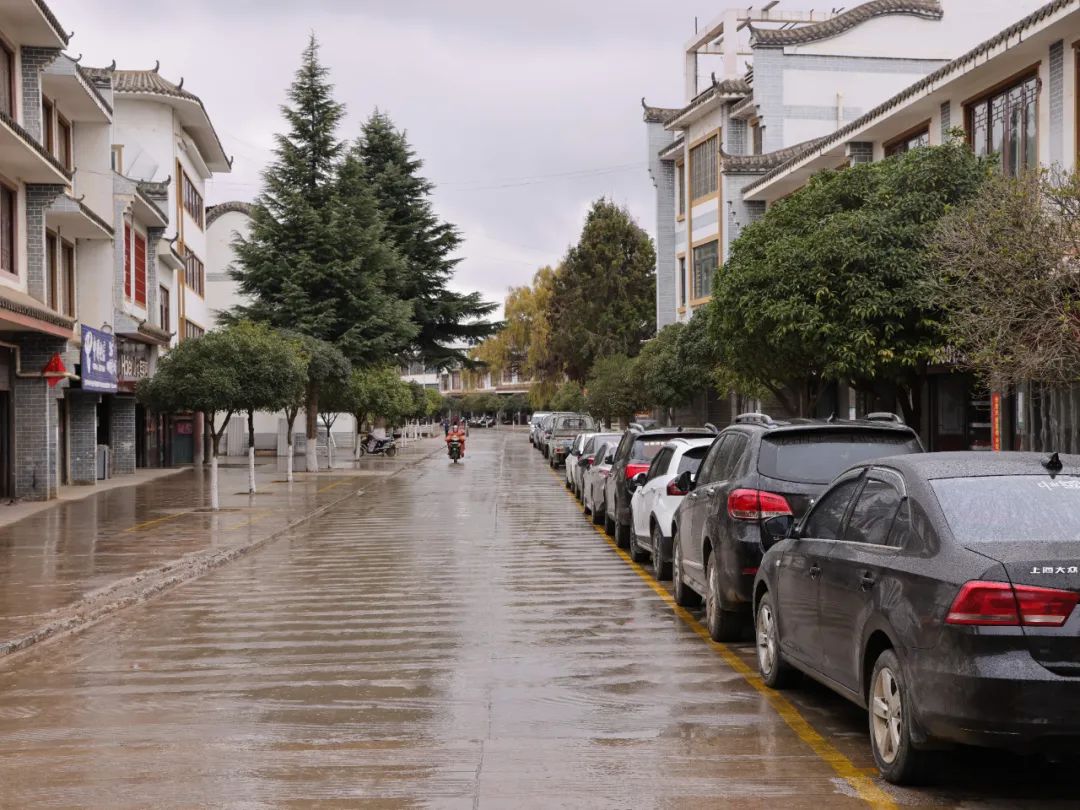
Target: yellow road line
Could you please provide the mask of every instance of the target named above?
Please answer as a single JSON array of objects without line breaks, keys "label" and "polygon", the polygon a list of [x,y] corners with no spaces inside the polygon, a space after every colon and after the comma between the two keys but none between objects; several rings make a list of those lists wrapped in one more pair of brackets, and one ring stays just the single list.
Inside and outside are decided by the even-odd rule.
[{"label": "yellow road line", "polygon": [[327,491],[350,482],[351,478],[347,478],[338,482],[326,485],[317,489],[316,492],[322,492]]},{"label": "yellow road line", "polygon": [[[726,645],[712,640],[707,629],[690,613],[676,603],[672,595],[610,538],[602,528],[589,524],[674,612],[677,616],[718,653],[725,663],[766,699],[783,720],[806,745],[854,789],[860,798],[875,808],[896,808],[897,804],[873,780],[865,770],[858,767],[812,727],[793,704],[779,692],[766,686],[757,673]],[[876,773],[876,769],[871,769],[869,773]]]},{"label": "yellow road line", "polygon": [[126,532],[134,532],[146,528],[193,513],[191,510],[164,516],[134,525],[124,530]]}]

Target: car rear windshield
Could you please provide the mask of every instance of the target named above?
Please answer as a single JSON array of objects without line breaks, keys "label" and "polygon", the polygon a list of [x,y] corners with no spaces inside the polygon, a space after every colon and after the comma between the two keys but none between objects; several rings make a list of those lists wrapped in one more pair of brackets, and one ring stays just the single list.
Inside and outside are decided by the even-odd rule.
[{"label": "car rear windshield", "polygon": [[848,431],[803,431],[767,436],[762,440],[758,464],[758,472],[766,477],[795,482],[824,484],[833,480],[838,474],[852,465],[882,457],[921,452],[917,439],[909,433],[899,431],[892,433],[884,431]]},{"label": "car rear windshield", "polygon": [[555,425],[555,431],[561,433],[578,433],[595,429],[595,424],[590,416],[586,416],[576,415],[574,416],[564,416],[557,419]]},{"label": "car rear windshield", "polygon": [[1013,541],[1080,540],[1080,477],[1060,475],[1053,478],[1045,474],[937,479],[930,482],[950,527],[958,541],[965,544]]},{"label": "car rear windshield", "polygon": [[708,453],[710,445],[706,445],[688,449],[681,458],[679,464],[676,474],[681,474],[688,471],[692,473],[696,473],[702,461]]},{"label": "car rear windshield", "polygon": [[646,437],[637,438],[632,445],[630,460],[632,462],[650,462],[667,442],[678,436],[669,435],[668,436]]}]

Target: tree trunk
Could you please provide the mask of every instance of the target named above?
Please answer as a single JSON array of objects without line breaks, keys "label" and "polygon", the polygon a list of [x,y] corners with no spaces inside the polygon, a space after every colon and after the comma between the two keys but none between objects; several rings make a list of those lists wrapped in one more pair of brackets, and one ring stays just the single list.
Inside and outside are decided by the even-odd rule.
[{"label": "tree trunk", "polygon": [[292,483],[294,480],[294,455],[293,438],[295,421],[298,414],[298,409],[285,409],[287,423],[287,482]]},{"label": "tree trunk", "polygon": [[308,390],[306,405],[306,435],[307,439],[306,446],[306,470],[313,473],[318,471],[317,461],[318,413],[318,388],[312,385]]},{"label": "tree trunk", "polygon": [[207,415],[206,422],[210,430],[211,450],[211,470],[210,474],[211,504],[211,509],[217,512],[220,508],[218,458],[220,439],[226,429],[232,413],[228,411],[219,429],[215,429],[213,415]]},{"label": "tree trunk", "polygon": [[249,494],[256,494],[255,465],[255,440],[254,417],[254,411],[249,409],[247,413],[249,447],[248,448],[248,472]]}]

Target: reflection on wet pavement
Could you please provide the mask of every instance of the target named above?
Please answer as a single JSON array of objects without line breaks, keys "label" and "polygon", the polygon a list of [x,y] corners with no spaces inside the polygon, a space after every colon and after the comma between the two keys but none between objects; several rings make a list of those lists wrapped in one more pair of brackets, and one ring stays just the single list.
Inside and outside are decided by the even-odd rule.
[{"label": "reflection on wet pavement", "polygon": [[[59,644],[34,650],[0,669],[0,802],[16,807],[162,807],[223,806],[691,808],[865,806],[825,762],[797,738],[764,698],[731,669],[594,532],[520,432],[476,432],[465,464],[451,465],[439,454],[393,479],[375,481],[362,498],[350,499],[268,547]],[[861,768],[869,768],[863,716],[811,688],[799,699],[799,709]],[[942,794],[909,791],[897,796],[905,804],[960,804]]]}]

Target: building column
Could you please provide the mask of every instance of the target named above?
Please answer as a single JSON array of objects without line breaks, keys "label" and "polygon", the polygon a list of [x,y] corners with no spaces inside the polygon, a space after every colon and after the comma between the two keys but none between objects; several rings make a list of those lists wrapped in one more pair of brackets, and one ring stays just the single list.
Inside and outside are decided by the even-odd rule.
[{"label": "building column", "polygon": [[[56,496],[56,477],[58,457],[57,438],[58,411],[56,401],[59,391],[49,386],[45,378],[17,377],[13,380],[14,454],[14,494],[16,498],[28,500],[47,500]],[[19,338],[21,370],[25,373],[40,372],[55,353],[64,351],[67,343],[64,339],[27,333]]]},{"label": "building column", "polygon": [[26,248],[27,270],[27,290],[30,295],[44,303],[46,299],[46,276],[45,221],[46,212],[56,198],[65,191],[65,186],[58,184],[27,184],[26,189]]},{"label": "building column", "polygon": [[68,403],[70,424],[69,428],[71,480],[73,484],[95,484],[97,480],[97,406],[100,398],[97,394],[68,389],[65,396]]},{"label": "building column", "polygon": [[20,50],[20,59],[22,78],[22,98],[23,126],[39,143],[43,142],[43,128],[41,78],[41,70],[51,64],[61,54],[61,49],[23,46]]},{"label": "building column", "polygon": [[112,475],[122,475],[133,474],[136,468],[135,435],[135,411],[136,401],[134,397],[114,396],[110,407],[110,425],[111,447],[110,455]]}]

